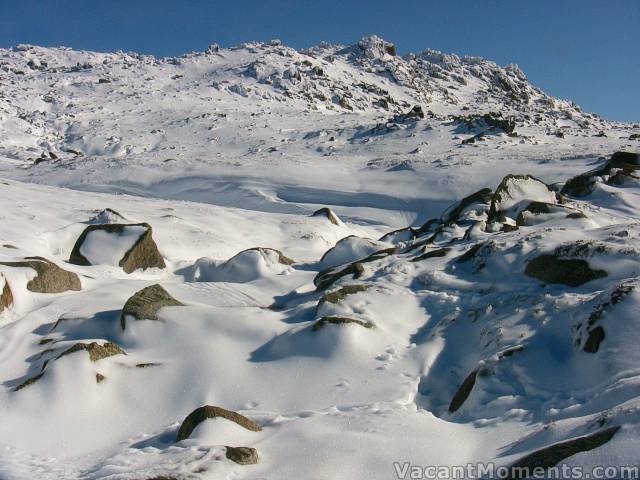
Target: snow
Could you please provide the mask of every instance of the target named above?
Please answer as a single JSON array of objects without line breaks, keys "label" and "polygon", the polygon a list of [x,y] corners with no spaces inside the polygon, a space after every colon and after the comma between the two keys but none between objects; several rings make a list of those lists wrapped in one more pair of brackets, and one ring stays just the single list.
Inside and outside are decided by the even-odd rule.
[{"label": "snow", "polygon": [[[421,465],[510,464],[537,449],[611,426],[623,426],[609,444],[566,460],[576,465],[633,464],[639,436],[638,295],[638,179],[611,186],[602,178],[591,196],[554,205],[550,214],[528,214],[519,230],[505,232],[487,225],[489,205],[473,202],[456,221],[443,214],[456,201],[485,187],[496,188],[506,174],[529,174],[550,185],[596,167],[616,150],[638,151],[635,126],[607,121],[532,87],[518,68],[429,50],[403,57],[392,55],[380,38],[370,38],[353,47],[324,44],[301,52],[272,41],[164,59],[130,53],[100,53],[28,46],[0,50],[0,263],[40,254],[81,277],[82,291],[40,295],[26,290],[33,269],[0,266],[14,293],[14,304],[0,314],[0,479],[139,479],[156,477],[257,479],[394,478],[393,462]],[[65,262],[87,224],[148,222],[168,268],[125,273],[116,265],[144,228],[128,227],[121,236],[93,230],[81,251],[95,265],[79,266]],[[608,274],[576,287],[543,283],[524,274],[528,261],[558,250]],[[135,292],[157,282],[185,306],[161,309],[157,321],[119,323],[122,306]],[[182,419],[204,403],[237,411],[260,424],[262,432],[249,432],[221,419],[204,421],[186,441],[173,442]],[[354,283],[368,287],[331,303],[312,283],[319,270],[365,259],[361,275],[345,275],[329,288],[329,294]],[[513,182],[499,207],[513,217],[531,201],[556,203],[556,194],[538,181]],[[57,358],[76,342],[116,342],[126,353],[91,362],[85,351]],[[477,122],[470,127],[462,117],[500,111],[516,120],[516,137]],[[257,448],[259,464],[241,467],[225,458],[225,445]],[[476,382],[464,404],[454,413],[448,407],[460,384],[476,369]],[[410,230],[380,240],[386,233],[435,218],[448,220],[415,238]],[[583,350],[591,329],[600,325],[607,333],[595,354]],[[321,317],[342,317],[372,324],[372,329],[351,322],[312,328]],[[425,119],[395,121],[415,105],[423,105]],[[312,212],[327,206],[341,218],[338,226]],[[39,373],[48,359],[42,378],[20,390],[13,389]],[[621,285],[634,288],[617,303],[612,302]],[[462,145],[463,139],[481,134],[484,140]],[[289,266],[273,248],[295,261]],[[397,248],[373,259],[371,253]],[[579,211],[587,218],[566,218]]]}]

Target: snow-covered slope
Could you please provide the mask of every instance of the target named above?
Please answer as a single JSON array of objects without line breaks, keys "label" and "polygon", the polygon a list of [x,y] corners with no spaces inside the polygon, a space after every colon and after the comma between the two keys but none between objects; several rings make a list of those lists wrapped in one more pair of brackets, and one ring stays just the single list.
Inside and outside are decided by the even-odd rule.
[{"label": "snow-covered slope", "polygon": [[[300,52],[274,41],[163,59],[129,53],[100,53],[22,46],[0,51],[0,404],[0,478],[179,479],[395,478],[401,465],[540,464],[569,451],[560,461],[580,467],[634,464],[639,437],[638,297],[639,253],[637,156],[614,151],[638,152],[639,126],[610,122],[532,87],[518,67],[428,50],[400,58],[391,43],[372,36],[350,47],[325,44]],[[185,439],[176,442],[182,420],[197,407],[208,404],[239,412],[260,426],[252,431],[221,417],[204,421]],[[229,447],[255,447],[260,461],[254,466],[232,463]],[[336,213],[312,214],[326,206]]]}]

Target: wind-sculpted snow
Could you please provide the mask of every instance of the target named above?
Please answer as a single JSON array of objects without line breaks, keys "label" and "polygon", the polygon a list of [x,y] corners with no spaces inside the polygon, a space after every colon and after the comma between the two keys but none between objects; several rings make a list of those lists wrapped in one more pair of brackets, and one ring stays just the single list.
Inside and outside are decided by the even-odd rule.
[{"label": "wind-sculpted snow", "polygon": [[[518,67],[430,51],[400,56],[391,43],[372,36],[350,47],[325,44],[300,52],[273,41],[162,59],[134,54],[81,52],[25,46],[0,51],[0,346],[0,479],[250,479],[389,479],[398,475],[394,464],[453,466],[486,461],[501,465],[629,465],[635,461],[640,432],[639,306],[640,240],[636,126],[610,122],[533,88]],[[15,264],[37,256],[64,270],[78,288],[42,292],[27,288],[38,272]],[[153,268],[119,265],[143,232],[153,231]],[[207,404],[210,411],[180,435],[182,421]],[[251,421],[249,431],[226,417]]]}]

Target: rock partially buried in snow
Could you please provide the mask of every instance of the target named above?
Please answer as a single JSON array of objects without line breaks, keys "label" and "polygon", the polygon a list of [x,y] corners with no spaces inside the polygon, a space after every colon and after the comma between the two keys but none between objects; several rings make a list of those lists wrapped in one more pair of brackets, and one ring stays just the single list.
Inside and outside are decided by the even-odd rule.
[{"label": "rock partially buried in snow", "polygon": [[0,312],[9,307],[13,304],[13,295],[10,287],[6,279],[3,275],[0,274],[0,285],[2,285],[2,289],[0,291]]},{"label": "rock partially buried in snow", "polygon": [[[590,451],[603,445],[611,440],[621,427],[615,426],[591,434],[555,444],[536,451],[515,462],[512,466],[511,472],[516,472],[516,468],[528,468],[528,471],[532,472],[536,469],[545,469],[555,466],[563,460],[578,453]],[[513,479],[526,478],[520,475],[510,476],[507,479]]]},{"label": "rock partially buried in snow", "polygon": [[331,303],[336,304],[343,300],[348,295],[350,295],[365,291],[372,287],[374,285],[358,284],[354,284],[350,285],[347,285],[334,291],[326,293],[322,296],[318,304],[318,307],[324,303]]},{"label": "rock partially buried in snow", "polygon": [[176,442],[182,441],[190,436],[193,431],[199,424],[208,419],[222,418],[231,421],[248,430],[256,432],[263,430],[258,424],[246,417],[236,412],[225,409],[217,406],[206,405],[198,408],[193,411],[183,420],[176,437]]},{"label": "rock partially buried in snow", "polygon": [[640,169],[640,154],[629,152],[615,152],[603,167],[584,173],[572,178],[566,182],[561,191],[562,194],[578,197],[582,197],[587,196],[594,192],[599,178],[607,175],[611,175],[613,169],[618,170],[609,183],[616,184],[623,183],[625,178],[629,178],[632,172]]},{"label": "rock partially buried in snow", "polygon": [[384,243],[351,235],[338,241],[335,246],[328,250],[321,258],[319,264],[321,268],[325,269],[334,267],[362,259],[370,255],[388,247],[389,245]]},{"label": "rock partially buried in snow", "polygon": [[556,193],[545,183],[530,175],[507,175],[503,179],[493,195],[489,212],[489,222],[504,221],[506,217],[515,219],[520,211],[532,202],[541,202],[551,204],[557,203]]},{"label": "rock partially buried in snow", "polygon": [[459,388],[454,395],[452,399],[448,408],[449,412],[452,413],[456,412],[464,403],[467,399],[471,393],[476,381],[478,370],[476,369],[467,376]]},{"label": "rock partially buried in snow", "polygon": [[[117,355],[127,355],[117,344],[110,342],[106,342],[102,344],[95,342],[88,343],[78,342],[54,358],[57,360],[63,357],[77,352],[84,351],[88,353],[91,362],[96,362],[105,358]],[[50,361],[49,359],[43,363],[40,373],[28,379],[21,384],[14,388],[14,391],[18,391],[28,386],[33,384],[42,378]],[[104,379],[104,376],[99,373],[96,377],[97,384]]]},{"label": "rock partially buried in snow", "polygon": [[288,273],[295,262],[276,249],[259,247],[255,247],[240,252],[222,264],[207,258],[198,259],[192,268],[191,277],[193,281],[227,282],[234,283],[243,283],[276,274]]},{"label": "rock partially buried in snow", "polygon": [[370,329],[374,328],[374,324],[370,322],[346,317],[332,316],[326,316],[328,317],[323,317],[314,323],[312,327],[312,331],[317,331],[329,325],[344,325],[353,324],[358,325],[365,328]]},{"label": "rock partially buried in snow", "polygon": [[488,205],[491,203],[493,196],[493,191],[489,188],[484,188],[464,198],[446,209],[441,218],[442,222],[446,224],[459,221],[466,210],[472,209],[474,205]]},{"label": "rock partially buried in snow", "polygon": [[561,284],[576,287],[595,279],[606,277],[608,273],[603,270],[592,270],[588,262],[582,259],[572,258],[565,259],[553,254],[542,254],[531,260],[527,265],[525,271],[527,275],[546,283]]},{"label": "rock partially buried in snow", "polygon": [[332,224],[337,225],[337,226],[341,224],[341,222],[338,216],[330,209],[326,207],[316,210],[312,215],[313,217],[322,216],[327,218]]},{"label": "rock partially buried in snow", "polygon": [[85,351],[88,353],[90,361],[94,362],[115,355],[127,355],[117,344],[111,342],[107,342],[103,344],[100,344],[96,342],[92,342],[88,344],[80,342],[75,344],[57,357],[58,358],[81,351]]},{"label": "rock partially buried in snow", "polygon": [[341,278],[348,275],[353,275],[354,279],[360,278],[360,276],[364,274],[364,268],[362,264],[358,262],[354,262],[342,268],[332,268],[321,271],[314,278],[314,284],[318,290],[324,290],[328,288]]},{"label": "rock partially buried in snow", "polygon": [[76,242],[70,255],[69,262],[78,265],[97,265],[101,264],[119,266],[128,274],[138,269],[157,268],[165,268],[165,263],[152,237],[152,227],[146,223],[138,224],[108,224],[90,225],[82,233]]},{"label": "rock partially buried in snow", "polygon": [[259,460],[257,451],[255,448],[245,447],[234,447],[226,446],[226,458],[238,464],[243,465],[250,465],[257,464]]},{"label": "rock partially buried in snow", "polygon": [[78,275],[63,269],[47,259],[40,257],[26,257],[23,261],[9,262],[0,262],[0,265],[11,267],[24,268],[30,268],[36,271],[36,276],[27,282],[27,289],[33,292],[42,293],[60,293],[68,291],[78,291],[82,288]]},{"label": "rock partially buried in snow", "polygon": [[126,322],[128,317],[138,320],[158,320],[158,313],[163,307],[174,306],[183,306],[184,304],[174,298],[160,285],[154,284],[140,290],[127,300],[122,310],[120,321],[123,331],[126,327]]}]

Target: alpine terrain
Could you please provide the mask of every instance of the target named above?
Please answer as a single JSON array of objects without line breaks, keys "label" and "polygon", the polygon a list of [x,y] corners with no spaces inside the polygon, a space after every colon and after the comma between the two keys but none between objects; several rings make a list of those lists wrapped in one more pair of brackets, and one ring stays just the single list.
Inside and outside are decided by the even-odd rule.
[{"label": "alpine terrain", "polygon": [[563,465],[591,471],[594,466],[637,466],[640,425],[640,125],[612,122],[535,88],[516,65],[500,66],[490,61],[427,50],[400,57],[392,43],[370,36],[351,46],[323,44],[300,52],[277,41],[209,48],[175,58],[18,45],[0,54],[0,479],[165,479],[371,479],[426,478],[427,466],[548,467]]}]

